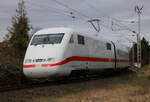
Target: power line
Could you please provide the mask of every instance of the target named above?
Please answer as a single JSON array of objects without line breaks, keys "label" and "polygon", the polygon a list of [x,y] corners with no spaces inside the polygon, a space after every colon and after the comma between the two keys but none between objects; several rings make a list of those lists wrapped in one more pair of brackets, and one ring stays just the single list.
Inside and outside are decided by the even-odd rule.
[{"label": "power line", "polygon": [[[107,28],[110,29],[112,29],[112,31],[119,31],[124,30],[128,30],[134,33],[137,33],[131,29],[120,22],[122,21],[120,20],[115,19],[115,22],[112,20],[115,18],[112,18],[111,24],[112,23],[110,28],[108,25],[104,24],[101,22],[101,26],[102,25]],[[85,0],[86,4],[91,8],[99,12],[96,7],[91,4],[90,5],[87,1],[86,3],[87,0]],[[119,29],[114,29],[113,26],[115,25],[119,27],[121,28]],[[119,24],[115,23],[117,22],[119,22]],[[102,19],[101,20],[102,22]]]},{"label": "power line", "polygon": [[86,15],[81,12],[80,12],[77,10],[72,8],[65,4],[61,2],[56,0],[51,0],[58,4],[73,11],[79,14],[84,17],[89,19],[90,17]]},{"label": "power line", "polygon": [[49,9],[55,9],[56,12],[62,12],[60,11],[67,13],[69,13],[69,11],[67,11],[60,9],[49,6],[51,5],[46,5],[42,3],[41,5],[40,3],[40,5],[34,2],[32,2],[29,0],[30,1],[27,0],[27,4],[28,3],[39,6],[41,9],[41,6]]},{"label": "power line", "polygon": [[71,15],[69,15],[60,11],[54,10],[53,9],[55,8],[49,7],[48,7],[44,5],[39,4],[28,1],[27,3],[30,5],[35,6],[39,8],[41,8],[42,5],[44,9],[45,7],[45,9],[50,11],[51,12],[61,15],[65,15],[71,17]]},{"label": "power line", "polygon": [[85,0],[85,3],[91,8],[97,11],[98,13],[99,11],[96,7],[91,4],[86,1],[88,0]]},{"label": "power line", "polygon": [[[94,11],[99,12],[100,12],[100,11],[97,7],[90,3],[88,3],[88,0],[84,0],[84,1],[87,5],[89,7],[93,9]],[[104,17],[108,16],[106,17],[109,18],[109,16],[103,13],[102,15],[106,15],[102,17]],[[100,16],[99,18],[101,18]],[[101,12],[101,13],[102,13],[103,12]]]},{"label": "power line", "polygon": [[[72,10],[70,11],[74,11],[72,12],[66,11],[58,9],[53,8],[49,6],[42,5],[45,9],[46,8],[52,12],[60,15],[65,15],[74,19],[80,19],[81,21],[81,18],[80,18],[76,16],[75,16],[74,12],[76,12],[77,13],[85,18],[88,18],[89,20],[90,17],[86,15],[81,12],[77,11],[79,10],[74,9],[63,3],[57,0],[51,0],[58,4],[66,8]],[[133,32],[133,30],[121,23],[119,21],[120,20],[115,19],[115,21],[115,22],[113,21],[110,23],[112,23],[111,27],[103,23],[105,22],[101,19],[100,22],[101,20],[100,24],[108,29],[112,29],[112,31],[115,31],[128,30]],[[99,11],[95,8],[96,7],[88,3],[88,7],[89,6],[97,11]],[[30,3],[30,4],[35,5],[37,5],[39,8],[41,5],[41,4],[39,5],[35,3],[31,2]],[[119,27],[121,28],[119,29],[114,29],[113,26],[115,25]],[[120,23],[118,24],[116,23],[116,21],[117,23],[118,21]],[[114,18],[112,18],[113,20],[114,20]],[[54,9],[56,10],[53,10]],[[62,11],[64,12],[61,12]]]},{"label": "power line", "polygon": [[[44,5],[35,3],[28,1],[27,3],[33,6],[33,5],[37,7],[41,8],[42,5],[44,9],[45,7],[45,9],[50,11],[51,12],[61,15],[63,15],[73,18],[71,19],[75,19],[78,20],[76,19],[81,20],[81,18],[76,16],[74,13],[75,12],[71,12],[57,9],[53,8],[49,6]],[[62,11],[62,12],[61,13],[61,11]]]},{"label": "power line", "polygon": [[[135,31],[131,29],[127,26],[122,23],[118,20],[114,18],[112,18],[112,23],[113,21],[115,26],[116,25],[122,28],[122,29],[119,30],[128,30],[132,32],[133,33],[137,33]],[[116,24],[116,22],[117,22],[117,23]],[[120,24],[117,24],[118,23]]]},{"label": "power line", "polygon": [[[77,18],[74,13],[75,12],[86,18],[88,18],[89,19],[90,17],[86,15],[81,12],[80,12],[77,10],[72,8],[65,4],[56,0],[51,0],[54,1],[56,3],[68,9],[72,10],[73,12],[69,12],[69,15],[65,13],[62,12],[67,12],[68,13],[67,11],[60,12],[61,10],[59,10],[57,9],[58,11],[55,10],[51,10],[54,9],[54,8],[51,7],[47,7],[44,5],[45,8],[48,8],[52,12],[68,16],[74,19],[74,20],[75,18],[80,19],[80,18]],[[115,30],[123,30],[123,29],[116,29],[114,30],[114,29],[112,29],[112,27],[111,28],[105,24],[102,24],[102,22],[101,22],[101,25],[103,25],[105,27],[109,29],[112,29],[114,32]],[[31,4],[35,5],[35,3],[30,2]],[[94,6],[91,6],[93,9],[96,8]],[[117,24],[114,25],[121,26]],[[128,30],[132,31],[129,29]],[[40,5],[38,5],[39,7]],[[37,4],[36,4],[37,5]],[[89,5],[90,5],[90,4]],[[97,10],[97,9],[96,9]],[[102,20],[101,20],[102,21]],[[127,28],[127,27],[126,27]]]}]

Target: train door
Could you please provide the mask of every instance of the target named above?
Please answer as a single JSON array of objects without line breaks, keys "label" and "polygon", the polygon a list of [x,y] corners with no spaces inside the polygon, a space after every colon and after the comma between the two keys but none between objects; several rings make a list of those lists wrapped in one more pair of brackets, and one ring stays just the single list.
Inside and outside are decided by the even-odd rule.
[{"label": "train door", "polygon": [[75,42],[74,39],[74,35],[71,35],[69,42],[69,48],[72,56],[74,53],[74,48],[75,44],[74,46]]},{"label": "train door", "polygon": [[[89,57],[89,47],[90,47],[88,43],[89,39],[88,37],[85,37],[85,42],[86,46],[85,44],[86,48],[86,57]],[[89,70],[89,61],[88,61],[84,64],[86,64],[85,68],[87,69],[85,70]]]},{"label": "train door", "polygon": [[116,47],[114,43],[114,42],[111,41],[114,48],[113,53],[114,51],[114,68],[117,68],[117,56]]},{"label": "train door", "polygon": [[[77,56],[75,54],[76,51],[75,50],[75,43],[76,43],[74,34],[72,34],[69,40],[68,49],[70,50],[66,53],[70,56],[69,57]],[[70,70],[72,70],[76,69],[77,66],[75,62],[73,60],[70,64]]]}]

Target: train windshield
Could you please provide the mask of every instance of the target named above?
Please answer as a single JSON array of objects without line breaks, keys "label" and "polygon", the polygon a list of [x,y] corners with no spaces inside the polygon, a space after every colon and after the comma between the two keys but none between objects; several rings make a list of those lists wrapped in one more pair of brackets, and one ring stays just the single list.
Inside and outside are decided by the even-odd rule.
[{"label": "train windshield", "polygon": [[60,44],[63,38],[64,34],[65,33],[60,33],[56,34],[49,34],[39,35],[35,35],[31,43],[31,45],[35,45],[46,44]]}]

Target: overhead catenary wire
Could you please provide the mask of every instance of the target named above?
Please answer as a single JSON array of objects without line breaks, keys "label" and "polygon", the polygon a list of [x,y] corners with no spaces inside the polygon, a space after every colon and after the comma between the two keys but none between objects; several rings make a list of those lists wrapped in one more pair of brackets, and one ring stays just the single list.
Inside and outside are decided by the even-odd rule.
[{"label": "overhead catenary wire", "polygon": [[99,11],[96,7],[91,4],[86,1],[88,0],[84,0],[84,1],[87,5],[89,7],[95,11],[99,12]]},{"label": "overhead catenary wire", "polygon": [[74,12],[70,11],[66,11],[61,9],[62,10],[58,9],[57,9],[47,5],[35,3],[35,2],[28,1],[27,3],[30,5],[38,7],[41,9],[41,5],[43,9],[44,8],[49,11],[50,11],[50,12],[63,16],[61,15],[66,16],[73,19],[74,20],[79,20],[82,21],[80,20],[84,21],[86,20],[76,15]]},{"label": "overhead catenary wire", "polygon": [[[102,13],[100,9],[99,9],[91,3],[88,2],[88,0],[84,0],[85,4],[87,4],[87,6],[97,12],[101,12],[101,15],[102,16],[97,15],[100,16],[98,18],[106,17],[105,18],[107,17],[108,18],[111,18],[109,16],[103,13]],[[91,1],[92,0],[90,0],[90,1]]]},{"label": "overhead catenary wire", "polygon": [[[121,31],[121,30],[128,30],[134,33],[137,33],[125,25],[118,21],[116,18],[114,22],[114,25],[117,25],[118,27],[121,27],[119,29],[115,29],[115,30],[113,29],[113,24],[111,25],[111,27],[108,26],[108,25],[104,24],[103,22],[101,22],[101,25],[103,25],[105,27],[113,30],[112,31],[117,31],[118,30],[118,31]],[[69,6],[63,3],[56,0],[51,0],[64,7],[67,8],[81,15],[82,16],[89,19],[90,17],[87,16],[88,16],[72,8],[69,7]],[[87,5],[90,6],[92,9],[94,9],[94,12],[96,10],[96,11],[99,11],[92,5],[90,4]],[[118,22],[119,24],[115,23]],[[111,19],[114,20],[114,18]],[[111,22],[112,23],[113,21]],[[85,0],[86,1],[86,0]],[[102,21],[102,20],[101,20]]]},{"label": "overhead catenary wire", "polygon": [[79,14],[84,17],[89,19],[90,17],[79,11],[73,8],[72,8],[65,4],[57,0],[51,0],[58,4],[73,11],[74,12],[75,12]]},{"label": "overhead catenary wire", "polygon": [[50,7],[40,4],[34,3],[30,1],[26,2],[30,5],[35,6],[41,9],[41,5],[42,6],[44,6],[42,8],[44,8],[52,13],[59,14],[59,15],[63,15],[71,17],[72,16],[68,14],[70,13],[66,14],[68,13],[64,13],[58,10],[54,10],[54,8]]},{"label": "overhead catenary wire", "polygon": [[[41,5],[45,8],[52,12],[60,15],[64,15],[70,17],[74,19],[78,19],[79,21],[79,18],[81,22],[81,18],[79,16],[78,18],[76,14],[78,14],[83,17],[84,17],[84,21],[88,22],[87,21],[87,19],[92,19],[90,17],[79,11],[75,9],[68,6],[68,5],[61,2],[57,0],[50,0],[53,1],[59,5],[60,5],[68,9],[69,10],[71,10],[69,11],[71,12],[60,9],[53,8],[49,6],[46,6],[41,4],[39,5],[39,4],[28,1],[30,4],[39,6],[40,7]],[[117,29],[112,29],[113,27],[106,24],[105,23],[100,17],[99,17],[101,20],[100,24],[105,27],[105,28],[110,29],[113,31],[115,31],[128,30],[133,32],[133,30],[129,28],[123,24],[122,24],[118,21],[117,20],[116,18],[114,24],[115,25],[121,28]],[[96,7],[88,3],[88,5],[90,5],[92,9],[93,7],[94,12],[95,10],[99,11],[95,8]],[[119,22],[119,24],[115,23],[117,22]]]},{"label": "overhead catenary wire", "polygon": [[[103,23],[101,18],[101,25],[108,29],[111,29],[113,31],[119,31],[124,30],[128,30],[134,33],[137,33],[128,27],[121,23],[121,20],[117,20],[118,19],[113,18],[110,19],[112,19],[111,24],[112,22],[111,27],[105,24],[104,25],[104,21]],[[87,0],[85,0],[86,4],[91,8],[94,10],[96,10],[98,13],[99,11],[96,7],[91,4],[90,5],[87,1],[86,3]],[[114,29],[113,26],[115,25],[119,27],[118,29]],[[115,21],[113,21],[114,19],[115,19]],[[119,24],[116,23],[120,22],[119,23]],[[111,17],[107,17],[109,18]]]},{"label": "overhead catenary wire", "polygon": [[[88,18],[89,20],[90,17],[77,10],[74,9],[63,3],[56,0],[51,0],[58,4],[72,11],[74,11],[72,12],[70,12],[58,9],[53,8],[49,6],[47,6],[40,4],[39,6],[39,4],[28,1],[29,4],[36,5],[38,7],[42,6],[52,12],[60,15],[64,15],[72,18],[80,19],[81,20],[79,17],[75,16],[75,14],[73,13],[75,12],[84,17],[84,18]],[[102,25],[107,28],[109,29],[110,27],[109,28],[106,24],[102,24],[102,21],[101,24]],[[94,8],[93,5],[92,7]]]},{"label": "overhead catenary wire", "polygon": [[[121,28],[125,28],[123,30],[128,30],[131,31],[132,33],[137,33],[135,31],[129,28],[129,27],[118,21],[117,19],[114,18],[112,18],[112,21],[118,22],[119,24],[115,23],[115,25],[120,26]],[[119,25],[119,24],[121,24]]]},{"label": "overhead catenary wire", "polygon": [[[119,27],[121,28],[115,29],[113,27],[113,23],[112,22],[114,21],[111,21],[111,26],[105,24],[103,20],[102,21],[102,17],[98,17],[101,19],[101,23],[100,24],[105,27],[105,28],[110,29],[113,31],[117,31],[126,30],[130,30],[130,31],[132,30],[127,27],[125,29],[125,25],[124,27],[114,22],[114,26],[115,25]],[[85,0],[85,2],[89,7],[98,12],[100,11],[96,8],[96,7],[91,4],[86,1],[88,0]],[[107,18],[110,18],[108,15]],[[120,20],[115,19],[118,21]],[[104,15],[105,15],[105,14],[104,13]],[[105,18],[106,18],[106,17],[105,16]],[[112,19],[112,18],[111,17],[111,19]]]}]

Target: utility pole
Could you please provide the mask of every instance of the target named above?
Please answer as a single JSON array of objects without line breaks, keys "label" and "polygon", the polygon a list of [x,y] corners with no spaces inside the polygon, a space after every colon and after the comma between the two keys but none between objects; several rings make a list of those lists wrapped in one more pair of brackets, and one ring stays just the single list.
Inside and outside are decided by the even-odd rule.
[{"label": "utility pole", "polygon": [[141,9],[139,6],[135,6],[135,13],[139,14],[138,15],[138,27],[137,40],[137,67],[140,68],[141,68],[141,35],[140,37],[141,29],[141,15],[143,7],[142,5]]},{"label": "utility pole", "polygon": [[132,50],[131,48],[132,52],[132,62],[133,64],[131,65],[135,66],[135,52],[134,45],[137,43],[133,41],[132,43],[133,45],[132,46]]},{"label": "utility pole", "polygon": [[132,53],[132,63],[134,67],[134,43],[133,41]]}]

